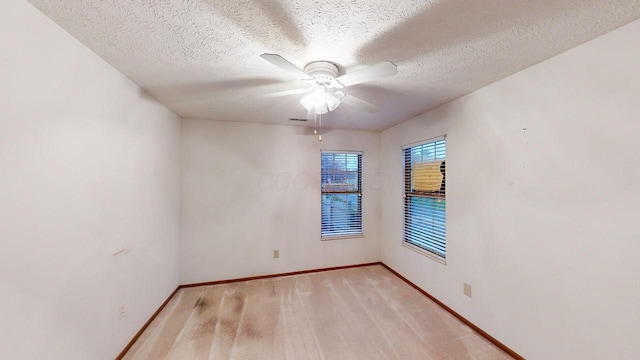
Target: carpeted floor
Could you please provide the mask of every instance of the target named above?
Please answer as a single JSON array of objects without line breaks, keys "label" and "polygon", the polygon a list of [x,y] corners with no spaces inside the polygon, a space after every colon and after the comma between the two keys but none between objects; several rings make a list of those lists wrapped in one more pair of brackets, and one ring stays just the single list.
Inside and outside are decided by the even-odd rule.
[{"label": "carpeted floor", "polygon": [[385,359],[512,359],[499,349],[380,265],[218,285],[181,289],[128,352],[124,359],[234,359],[339,360],[360,359],[364,360]]}]

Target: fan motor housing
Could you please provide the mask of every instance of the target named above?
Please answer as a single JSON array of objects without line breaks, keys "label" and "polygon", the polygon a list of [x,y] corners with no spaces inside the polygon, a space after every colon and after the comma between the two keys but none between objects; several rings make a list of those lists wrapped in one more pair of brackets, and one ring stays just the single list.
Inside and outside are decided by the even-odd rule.
[{"label": "fan motor housing", "polygon": [[304,72],[311,76],[315,80],[319,83],[324,84],[330,84],[338,75],[339,71],[337,66],[333,63],[326,61],[315,61],[305,65]]}]

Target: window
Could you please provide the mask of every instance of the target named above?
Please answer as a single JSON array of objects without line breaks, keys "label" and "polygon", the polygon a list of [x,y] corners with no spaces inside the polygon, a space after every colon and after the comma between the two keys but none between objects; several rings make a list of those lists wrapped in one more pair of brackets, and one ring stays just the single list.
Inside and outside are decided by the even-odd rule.
[{"label": "window", "polygon": [[404,219],[403,242],[433,255],[442,260],[446,259],[446,198],[445,177],[446,146],[444,137],[422,144],[403,148],[404,160],[404,176],[405,180],[404,197]]},{"label": "window", "polygon": [[362,195],[361,191],[362,179],[362,153],[346,152],[321,152],[321,237],[324,238],[357,236],[362,235]]}]

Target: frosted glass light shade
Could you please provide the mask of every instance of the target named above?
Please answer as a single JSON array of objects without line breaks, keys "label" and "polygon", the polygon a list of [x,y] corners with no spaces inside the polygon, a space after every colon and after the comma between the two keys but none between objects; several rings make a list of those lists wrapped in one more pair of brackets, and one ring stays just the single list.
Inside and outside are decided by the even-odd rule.
[{"label": "frosted glass light shade", "polygon": [[317,86],[313,91],[302,98],[299,102],[309,111],[313,111],[317,114],[324,114],[328,112],[336,109],[340,104],[341,99],[344,95],[340,96],[341,93],[332,94],[323,86]]}]

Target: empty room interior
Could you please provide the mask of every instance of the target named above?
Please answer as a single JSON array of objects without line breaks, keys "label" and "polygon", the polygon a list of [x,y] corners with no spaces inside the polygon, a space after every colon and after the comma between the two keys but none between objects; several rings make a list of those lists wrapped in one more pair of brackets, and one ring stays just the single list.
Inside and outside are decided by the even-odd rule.
[{"label": "empty room interior", "polygon": [[436,359],[640,359],[640,0],[396,0],[242,0],[2,0],[0,18],[0,359],[281,359],[285,360]]}]

